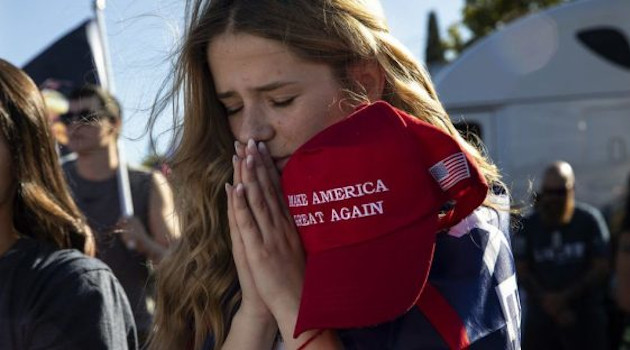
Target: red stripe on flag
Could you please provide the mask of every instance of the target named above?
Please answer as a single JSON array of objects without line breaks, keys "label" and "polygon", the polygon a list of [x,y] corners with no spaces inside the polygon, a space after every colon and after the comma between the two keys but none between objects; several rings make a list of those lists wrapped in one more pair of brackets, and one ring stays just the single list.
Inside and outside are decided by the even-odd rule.
[{"label": "red stripe on flag", "polygon": [[456,350],[468,348],[470,344],[465,327],[456,311],[452,307],[436,288],[427,282],[416,304],[428,320],[435,328],[451,350]]}]

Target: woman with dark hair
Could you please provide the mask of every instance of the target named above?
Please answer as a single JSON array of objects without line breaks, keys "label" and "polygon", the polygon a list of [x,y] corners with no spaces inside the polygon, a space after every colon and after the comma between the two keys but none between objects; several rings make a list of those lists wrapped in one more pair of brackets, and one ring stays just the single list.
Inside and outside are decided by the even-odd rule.
[{"label": "woman with dark hair", "polygon": [[22,71],[0,58],[0,349],[118,349],[137,348],[136,332],[128,301],[118,281],[104,264],[94,258],[94,244],[91,232],[69,194],[58,163],[46,117],[43,98],[33,81]]}]

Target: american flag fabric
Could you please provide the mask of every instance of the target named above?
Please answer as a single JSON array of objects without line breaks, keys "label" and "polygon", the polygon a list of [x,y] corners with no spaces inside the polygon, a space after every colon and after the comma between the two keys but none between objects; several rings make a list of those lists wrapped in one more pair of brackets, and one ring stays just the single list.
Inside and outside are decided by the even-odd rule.
[{"label": "american flag fabric", "polygon": [[[436,323],[419,307],[415,307],[401,317],[390,322],[370,327],[336,331],[347,350],[397,350],[420,349],[447,350],[461,349],[474,350],[521,350],[521,308],[516,281],[516,270],[510,243],[509,199],[508,195],[490,195],[489,200],[501,210],[481,206],[458,227],[466,233],[442,233],[437,236],[435,251],[428,282],[442,297],[449,307],[440,306],[438,318],[443,317],[450,322],[445,332],[441,334],[440,323]],[[442,334],[449,334],[452,324],[457,324],[460,332],[465,334],[465,343],[455,346]]]},{"label": "american flag fabric", "polygon": [[433,165],[429,170],[434,179],[436,180],[443,191],[446,191],[462,180],[470,177],[470,172],[466,158],[462,151],[449,156]]},{"label": "american flag fabric", "polygon": [[[491,195],[489,200],[502,210],[480,207],[457,228],[463,232],[451,232],[438,234],[432,266],[428,281],[449,305],[449,309],[455,311],[456,323],[463,327],[466,343],[461,347],[450,346],[430,319],[416,306],[399,318],[389,322],[369,327],[336,330],[346,350],[398,350],[421,349],[446,350],[462,349],[473,350],[521,350],[521,308],[516,281],[516,270],[511,248],[510,236],[509,199],[508,195]],[[210,335],[203,350],[213,350],[213,340]]]}]

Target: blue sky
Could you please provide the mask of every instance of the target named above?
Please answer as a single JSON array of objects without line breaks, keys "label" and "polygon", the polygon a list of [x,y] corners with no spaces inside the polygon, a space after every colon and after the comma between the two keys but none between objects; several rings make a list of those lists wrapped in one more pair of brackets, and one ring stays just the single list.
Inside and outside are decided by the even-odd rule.
[{"label": "blue sky", "polygon": [[[123,134],[128,161],[138,164],[147,152],[147,138],[142,136],[148,112],[158,88],[169,69],[168,56],[181,34],[181,20],[183,16],[183,0],[108,0],[105,12],[107,34],[112,61],[116,93],[124,107],[124,123]],[[21,67],[48,45],[87,18],[93,16],[92,0],[0,0],[0,57]],[[406,45],[417,58],[423,59],[428,13],[431,9],[436,11],[443,36],[446,35],[446,27],[460,19],[463,0],[382,0],[381,2],[393,35]]]}]

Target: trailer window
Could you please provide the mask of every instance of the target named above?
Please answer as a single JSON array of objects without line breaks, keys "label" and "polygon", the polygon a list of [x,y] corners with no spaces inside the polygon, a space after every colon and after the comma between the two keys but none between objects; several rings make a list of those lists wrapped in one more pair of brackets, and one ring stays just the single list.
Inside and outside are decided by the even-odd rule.
[{"label": "trailer window", "polygon": [[627,39],[620,30],[613,28],[598,28],[586,29],[578,32],[577,36],[580,41],[592,51],[601,57],[608,61],[627,69],[630,69],[630,45]]},{"label": "trailer window", "polygon": [[453,124],[457,130],[462,136],[466,140],[475,144],[479,141],[483,141],[483,135],[481,125],[477,123],[473,122],[458,122]]}]

